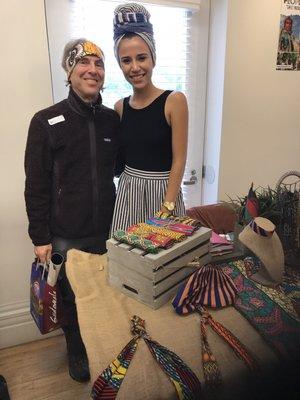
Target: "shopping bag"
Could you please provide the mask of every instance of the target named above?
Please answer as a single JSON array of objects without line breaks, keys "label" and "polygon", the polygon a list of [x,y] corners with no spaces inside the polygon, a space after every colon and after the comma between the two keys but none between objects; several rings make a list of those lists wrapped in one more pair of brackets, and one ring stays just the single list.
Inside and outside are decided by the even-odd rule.
[{"label": "shopping bag", "polygon": [[30,312],[37,326],[42,334],[45,334],[60,328],[63,324],[62,301],[59,289],[57,283],[57,279],[60,268],[64,260],[60,254],[54,253],[49,264],[43,263],[43,264],[36,260],[32,263],[31,269],[30,288]]}]

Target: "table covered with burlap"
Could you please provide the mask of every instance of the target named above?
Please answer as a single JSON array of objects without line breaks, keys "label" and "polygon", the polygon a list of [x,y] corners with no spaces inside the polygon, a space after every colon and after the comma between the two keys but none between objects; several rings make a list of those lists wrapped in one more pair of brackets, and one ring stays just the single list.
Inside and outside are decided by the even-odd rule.
[{"label": "table covered with burlap", "polygon": [[[116,289],[109,286],[107,282],[107,260],[105,255],[101,256],[82,252],[77,250],[69,250],[66,268],[68,277],[75,295],[81,334],[87,350],[91,374],[91,385],[97,377],[116,357],[132,337],[130,330],[130,319],[132,315],[137,315],[146,320],[146,328],[151,338],[179,355],[184,361],[204,383],[201,359],[201,342],[199,316],[195,314],[180,316],[175,313],[170,302],[166,304],[158,310],[154,310],[123,294]],[[176,392],[171,382],[153,358],[144,342],[140,341],[138,348],[118,393],[118,400],[152,400],[177,399]],[[227,399],[237,398],[239,390],[244,388],[250,377],[247,367],[234,353],[232,349],[214,332],[208,330],[208,337],[211,348],[217,359],[223,376],[223,383],[218,394],[218,398]],[[225,309],[212,311],[213,317],[225,326],[250,349],[255,356],[262,370],[277,361],[275,355],[248,321],[231,306]]]}]

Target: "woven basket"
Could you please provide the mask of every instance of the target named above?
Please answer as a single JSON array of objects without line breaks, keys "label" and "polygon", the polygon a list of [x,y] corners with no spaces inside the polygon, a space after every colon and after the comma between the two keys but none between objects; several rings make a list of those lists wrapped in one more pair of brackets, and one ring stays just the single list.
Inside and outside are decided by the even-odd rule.
[{"label": "woven basket", "polygon": [[277,227],[277,231],[282,243],[285,256],[285,264],[295,267],[300,267],[300,200],[299,202],[300,194],[300,172],[296,171],[290,171],[281,176],[277,183],[276,189],[278,198],[277,200],[281,213],[280,221]]}]

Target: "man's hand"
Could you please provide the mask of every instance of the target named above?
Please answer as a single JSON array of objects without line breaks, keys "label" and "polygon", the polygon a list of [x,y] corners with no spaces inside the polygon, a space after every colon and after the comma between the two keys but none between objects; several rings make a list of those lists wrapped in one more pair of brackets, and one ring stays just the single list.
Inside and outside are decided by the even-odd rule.
[{"label": "man's hand", "polygon": [[36,256],[41,263],[44,263],[45,261],[49,262],[51,258],[52,249],[52,245],[50,244],[46,245],[40,246],[35,246],[34,248],[34,252]]}]

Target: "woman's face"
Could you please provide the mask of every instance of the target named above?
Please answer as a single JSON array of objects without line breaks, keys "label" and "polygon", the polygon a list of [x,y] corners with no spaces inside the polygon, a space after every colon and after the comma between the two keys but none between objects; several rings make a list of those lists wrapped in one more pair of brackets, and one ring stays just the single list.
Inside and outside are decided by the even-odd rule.
[{"label": "woman's face", "polygon": [[119,45],[118,52],[120,63],[121,68],[125,78],[133,87],[135,89],[140,90],[146,87],[151,81],[152,73],[154,66],[150,50],[147,44],[141,37],[137,36],[122,39]]}]

